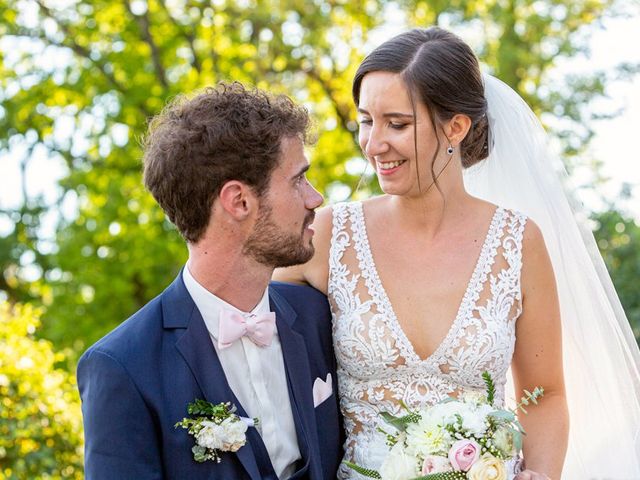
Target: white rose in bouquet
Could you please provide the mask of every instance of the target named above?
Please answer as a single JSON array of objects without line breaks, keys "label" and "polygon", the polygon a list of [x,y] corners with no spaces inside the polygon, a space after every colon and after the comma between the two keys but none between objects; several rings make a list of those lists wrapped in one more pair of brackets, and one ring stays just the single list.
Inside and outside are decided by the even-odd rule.
[{"label": "white rose in bouquet", "polygon": [[507,476],[506,469],[504,465],[504,462],[496,458],[489,454],[486,454],[476,461],[467,473],[469,480],[506,480]]},{"label": "white rose in bouquet", "polygon": [[419,466],[417,458],[406,451],[402,442],[398,442],[392,447],[380,468],[379,472],[382,480],[410,480],[419,476]]},{"label": "white rose in bouquet", "polygon": [[[479,435],[484,434],[487,428],[486,421],[487,415],[495,409],[492,406],[484,404],[485,405],[480,405],[475,408],[466,408],[460,413],[463,419],[463,423],[462,424],[463,428],[474,434]],[[469,407],[468,403],[466,406]]]},{"label": "white rose in bouquet", "polygon": [[456,422],[456,414],[462,415],[467,412],[471,411],[470,405],[457,400],[453,400],[434,405],[427,410],[429,416],[442,425],[447,424],[451,424]]}]

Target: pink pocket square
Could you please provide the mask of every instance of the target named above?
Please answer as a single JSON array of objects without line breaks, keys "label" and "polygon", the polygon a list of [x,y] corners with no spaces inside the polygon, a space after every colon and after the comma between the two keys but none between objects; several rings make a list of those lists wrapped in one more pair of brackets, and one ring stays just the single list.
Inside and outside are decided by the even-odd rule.
[{"label": "pink pocket square", "polygon": [[314,408],[322,403],[331,396],[333,392],[332,387],[332,377],[330,373],[328,373],[325,381],[318,377],[314,382],[313,386],[313,390]]}]

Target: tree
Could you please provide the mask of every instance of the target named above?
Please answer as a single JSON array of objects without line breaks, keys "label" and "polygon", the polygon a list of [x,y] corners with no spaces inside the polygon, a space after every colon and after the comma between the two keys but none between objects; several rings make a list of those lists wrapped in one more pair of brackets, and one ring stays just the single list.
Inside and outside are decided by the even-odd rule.
[{"label": "tree", "polygon": [[[42,203],[26,200],[24,209],[4,213],[23,223],[5,238],[20,245],[1,256],[5,280],[0,284],[11,300],[41,299],[46,306],[43,333],[61,345],[78,341],[77,349],[101,336],[160,291],[183,265],[186,253],[178,236],[140,184],[140,143],[148,118],[159,111],[168,98],[222,80],[234,79],[293,95],[310,108],[322,135],[313,151],[311,180],[327,193],[350,192],[358,181],[358,149],[353,137],[356,127],[350,93],[351,78],[365,51],[377,42],[378,29],[392,12],[404,12],[405,23],[417,25],[436,23],[483,29],[485,42],[476,46],[480,55],[492,69],[525,96],[538,112],[550,111],[574,120],[584,113],[576,106],[602,91],[590,84],[581,97],[558,98],[541,88],[546,73],[558,58],[569,56],[581,49],[585,41],[579,30],[602,15],[613,0],[578,0],[568,5],[557,0],[487,0],[426,1],[254,0],[245,2],[190,0],[124,0],[120,2],[76,0],[71,5],[42,0],[24,0],[18,3],[0,0],[0,34],[22,48],[0,48],[0,149],[24,144],[24,152],[39,152],[63,163],[68,174],[61,182],[60,202],[48,209],[63,212],[70,202],[75,208],[71,215],[61,214],[53,242],[43,242],[40,226]],[[29,283],[22,272],[29,261],[42,275]]]},{"label": "tree", "polygon": [[[184,263],[185,251],[178,236],[140,184],[140,138],[150,116],[158,112],[168,98],[222,80],[235,79],[273,90],[296,92],[301,101],[306,101],[327,132],[317,144],[313,178],[322,189],[331,181],[348,180],[343,164],[356,154],[347,79],[359,54],[361,30],[373,27],[382,17],[377,4],[363,12],[351,6],[299,1],[261,2],[241,7],[232,2],[211,7],[208,2],[76,2],[74,11],[31,0],[34,21],[22,20],[11,3],[2,5],[3,35],[29,39],[34,52],[17,59],[5,58],[2,74],[4,145],[11,141],[46,146],[50,155],[63,160],[69,173],[61,184],[67,198],[75,199],[79,214],[60,223],[53,253],[40,281],[30,291],[52,301],[46,313],[46,335],[60,342],[79,338],[95,340],[159,291]],[[42,68],[42,56],[59,55],[64,67]],[[55,134],[66,122],[74,127],[73,139]],[[10,272],[6,265],[19,265],[20,250],[5,259],[5,272]],[[4,286],[14,300],[25,298],[23,293],[10,284]],[[38,250],[36,239],[24,248]],[[335,52],[335,43],[345,47]]]},{"label": "tree", "polygon": [[50,341],[34,339],[34,334],[39,325],[40,312],[33,307],[16,305],[12,307],[6,302],[0,302],[0,479],[82,479],[82,438],[80,404],[74,378],[66,369],[59,367],[68,359],[64,353],[54,351]]},{"label": "tree", "polygon": [[633,220],[614,210],[594,214],[593,219],[596,223],[594,233],[598,246],[607,266],[608,270],[611,274],[614,285],[622,303],[636,338],[640,345],[640,299],[638,295],[637,282],[640,277],[640,251],[638,247],[640,243],[640,226]]}]

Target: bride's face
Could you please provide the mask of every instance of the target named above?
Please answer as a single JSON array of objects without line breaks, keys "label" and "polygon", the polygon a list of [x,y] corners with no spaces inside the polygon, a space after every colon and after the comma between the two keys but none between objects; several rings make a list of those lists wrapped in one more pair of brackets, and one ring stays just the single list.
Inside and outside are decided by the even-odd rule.
[{"label": "bride's face", "polygon": [[[430,167],[437,144],[437,138],[426,106],[416,98],[415,114],[406,84],[399,74],[387,72],[372,72],[365,75],[362,81],[358,108],[359,128],[359,144],[367,159],[375,170],[382,190],[387,194],[417,196],[433,183]],[[446,149],[447,143],[441,139],[441,150]],[[419,164],[416,170],[416,150]],[[420,175],[420,182],[417,181],[417,171]],[[438,160],[433,168],[437,171]]]}]

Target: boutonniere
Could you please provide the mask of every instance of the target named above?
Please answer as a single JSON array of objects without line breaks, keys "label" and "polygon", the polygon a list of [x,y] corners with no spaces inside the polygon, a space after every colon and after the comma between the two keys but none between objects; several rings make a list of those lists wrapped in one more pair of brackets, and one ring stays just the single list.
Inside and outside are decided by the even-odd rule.
[{"label": "boutonniere", "polygon": [[198,462],[203,462],[207,460],[221,461],[220,452],[236,452],[247,442],[245,433],[248,427],[256,424],[258,419],[245,419],[235,414],[236,408],[228,402],[215,405],[204,400],[197,399],[192,403],[188,404],[187,410],[191,418],[184,418],[175,424],[175,428],[180,427],[187,429],[189,434],[194,437],[196,443],[192,449],[194,460]]}]

